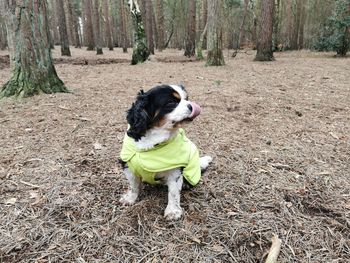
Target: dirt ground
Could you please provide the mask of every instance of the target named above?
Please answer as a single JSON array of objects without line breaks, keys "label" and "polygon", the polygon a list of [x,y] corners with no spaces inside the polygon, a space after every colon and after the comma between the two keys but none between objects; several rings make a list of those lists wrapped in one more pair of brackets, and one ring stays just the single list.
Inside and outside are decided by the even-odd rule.
[{"label": "dirt ground", "polygon": [[[42,95],[22,100],[7,99],[0,101],[0,262],[253,262],[264,262],[274,234],[283,240],[278,262],[350,262],[350,59],[334,58],[331,53],[293,52],[275,53],[276,61],[268,63],[253,62],[255,52],[241,53],[234,59],[225,51],[226,67],[205,67],[204,63],[183,59],[181,51],[169,50],[156,54],[151,61],[135,66],[129,65],[131,53],[123,54],[119,49],[113,52],[104,50],[105,54],[98,57],[92,52],[72,49],[73,59],[60,59],[57,47],[54,53],[58,74],[73,93],[65,94]],[[121,207],[117,201],[127,186],[117,160],[126,126],[125,113],[141,88],[147,89],[160,83],[183,83],[187,89],[191,99],[201,105],[203,112],[195,121],[186,127],[187,136],[198,145],[202,154],[214,156],[214,161],[196,188],[182,193],[183,218],[176,222],[165,222],[163,215],[167,200],[167,188],[145,185],[138,203],[131,207]],[[3,60],[0,75],[0,86],[10,77],[9,65]]]}]

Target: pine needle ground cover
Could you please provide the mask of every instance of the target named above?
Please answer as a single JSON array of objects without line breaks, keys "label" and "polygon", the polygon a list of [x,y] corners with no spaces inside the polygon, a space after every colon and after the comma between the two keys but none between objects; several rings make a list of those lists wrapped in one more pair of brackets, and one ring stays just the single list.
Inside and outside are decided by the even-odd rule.
[{"label": "pine needle ground cover", "polygon": [[[167,50],[157,54],[147,63],[130,66],[130,54],[123,54],[119,49],[96,58],[94,54],[72,48],[72,58],[60,60],[55,52],[57,73],[73,93],[42,95],[22,100],[8,99],[0,101],[0,262],[262,262],[269,250],[272,236],[276,234],[282,241],[279,262],[346,262],[350,260],[350,178],[350,108],[348,59],[334,59],[330,53],[295,52],[275,53],[276,61],[272,63],[253,62],[255,52],[240,53],[234,58],[224,51],[226,65],[222,67],[205,67],[205,63],[184,59],[181,51]],[[159,83],[181,83],[186,86],[191,99],[201,104],[203,114],[186,128],[188,137],[196,143],[201,151],[214,157],[214,161],[198,187],[182,193],[182,204],[186,214],[180,221],[168,223],[163,219],[167,190],[161,187],[144,186],[139,202],[131,207],[121,207],[117,201],[127,186],[117,160],[126,126],[124,115],[140,88],[147,89]],[[5,59],[0,60],[0,86],[8,80],[10,71]]]}]

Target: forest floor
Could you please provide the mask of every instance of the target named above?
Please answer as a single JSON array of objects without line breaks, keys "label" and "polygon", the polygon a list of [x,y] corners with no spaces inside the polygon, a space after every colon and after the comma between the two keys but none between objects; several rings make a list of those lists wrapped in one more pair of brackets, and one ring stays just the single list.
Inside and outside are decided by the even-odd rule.
[{"label": "forest floor", "polygon": [[[72,49],[73,58],[61,59],[57,47],[54,53],[58,74],[72,92],[68,94],[41,95],[21,100],[7,99],[0,101],[0,262],[257,262],[263,262],[271,245],[271,238],[275,234],[283,241],[278,262],[350,262],[350,60],[335,58],[329,53],[315,53],[307,51],[275,53],[276,61],[265,63],[253,62],[255,52],[239,53],[234,59],[225,51],[226,66],[220,67],[205,67],[205,63],[184,58],[181,51],[169,50],[156,54],[151,61],[135,66],[129,65],[130,53],[104,50],[105,54],[97,57],[94,52]],[[125,114],[140,89],[147,89],[160,83],[183,83],[192,99],[203,108],[202,115],[186,127],[186,133],[202,152],[215,158],[198,187],[182,193],[183,218],[176,222],[168,222],[162,217],[167,201],[167,188],[145,185],[138,203],[130,207],[120,207],[118,200],[127,187],[117,160],[126,126]],[[0,54],[0,86],[11,77],[5,51]]]}]

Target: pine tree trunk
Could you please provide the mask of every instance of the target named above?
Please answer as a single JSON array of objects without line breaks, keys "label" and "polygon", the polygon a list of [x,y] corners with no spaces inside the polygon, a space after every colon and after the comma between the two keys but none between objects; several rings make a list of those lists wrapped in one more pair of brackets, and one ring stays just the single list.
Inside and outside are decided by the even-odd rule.
[{"label": "pine tree trunk", "polygon": [[52,10],[51,25],[53,32],[53,41],[54,45],[60,45],[60,37],[58,27],[58,11],[57,2],[54,0],[53,1],[52,5]]},{"label": "pine tree trunk", "polygon": [[145,0],[144,3],[145,16],[146,26],[146,31],[147,45],[148,49],[151,54],[154,54],[154,49],[153,32],[152,21],[153,13],[152,0]]},{"label": "pine tree trunk", "polygon": [[77,20],[77,16],[76,11],[71,0],[66,0],[66,2],[68,13],[68,17],[72,39],[72,45],[74,42],[74,46],[77,48],[79,48],[81,47],[79,34],[79,24]]},{"label": "pine tree trunk", "polygon": [[66,20],[65,16],[64,5],[63,0],[56,0],[58,15],[60,40],[61,46],[61,55],[64,56],[71,56],[69,45],[68,35],[67,31]]},{"label": "pine tree trunk", "polygon": [[221,23],[220,6],[221,0],[212,0],[208,2],[208,32],[207,41],[208,47],[207,66],[220,66],[225,64],[222,49],[222,30]]},{"label": "pine tree trunk", "polygon": [[86,35],[86,42],[87,50],[91,51],[94,50],[95,46],[94,35],[92,17],[92,0],[84,0],[85,10],[85,28],[84,32]]},{"label": "pine tree trunk", "polygon": [[296,12],[294,20],[294,26],[293,31],[291,44],[291,48],[292,50],[296,50],[298,49],[298,45],[299,31],[301,17],[302,7],[302,2],[305,0],[296,0]]},{"label": "pine tree trunk", "polygon": [[195,56],[196,34],[196,1],[194,0],[188,0],[188,15],[186,28],[187,28],[186,36],[185,41],[185,51],[184,55],[188,57],[190,57]]},{"label": "pine tree trunk", "polygon": [[127,38],[126,21],[126,16],[125,11],[124,0],[120,0],[120,28],[121,38],[121,42],[123,53],[127,53]]},{"label": "pine tree trunk", "polygon": [[129,5],[132,18],[134,27],[134,45],[131,64],[134,65],[146,61],[150,54],[149,49],[148,51],[147,45],[143,22],[142,21],[141,13],[137,0],[129,0]]},{"label": "pine tree trunk", "polygon": [[287,24],[286,40],[285,47],[287,49],[291,49],[292,45],[293,31],[294,24],[293,26],[293,5],[292,1],[294,0],[286,0],[286,6]]},{"label": "pine tree trunk", "polygon": [[302,3],[301,16],[299,30],[298,48],[299,50],[304,48],[304,31],[306,16],[306,10],[305,3]]},{"label": "pine tree trunk", "polygon": [[161,51],[165,48],[165,41],[164,22],[164,9],[163,0],[157,0],[157,21],[158,29],[157,27],[158,35],[158,39],[157,48],[160,52]]},{"label": "pine tree trunk", "polygon": [[[207,23],[208,7],[208,0],[204,0],[202,6],[202,15],[201,28],[204,32],[204,28],[207,27]],[[205,32],[202,44],[202,49],[207,49],[207,35]]]},{"label": "pine tree trunk", "polygon": [[112,36],[111,25],[109,17],[110,17],[109,6],[109,0],[103,0],[104,14],[106,27],[105,28],[107,42],[107,46],[111,52],[113,49],[113,41]]},{"label": "pine tree trunk", "polygon": [[0,18],[0,50],[2,50],[6,49],[7,45],[7,37],[5,25],[4,24],[4,20],[3,22],[1,15]]},{"label": "pine tree trunk", "polygon": [[94,0],[93,9],[93,16],[94,34],[96,50],[96,54],[99,55],[103,54],[102,45],[101,27],[100,22],[100,11],[99,13],[100,1],[98,0]]},{"label": "pine tree trunk", "polygon": [[204,58],[203,54],[202,50],[203,52],[202,46],[203,48],[203,42],[205,37],[207,33],[208,24],[206,24],[204,28],[202,33],[201,33],[199,41],[197,45],[197,59],[199,60],[203,60]]},{"label": "pine tree trunk", "polygon": [[261,13],[260,30],[257,43],[257,53],[255,59],[255,61],[272,61],[274,60],[272,48],[272,35],[273,29],[274,7],[274,0],[264,0],[266,1],[262,1]]},{"label": "pine tree trunk", "polygon": [[59,78],[54,67],[51,54],[48,19],[46,9],[46,1],[29,0],[27,1],[14,1],[4,0],[0,2],[0,12],[4,12],[7,24],[11,66],[12,75],[10,79],[2,88],[0,92],[0,98],[12,96],[21,97],[26,97],[41,93],[68,92],[62,81]]},{"label": "pine tree trunk", "polygon": [[241,48],[245,41],[245,23],[246,18],[248,9],[249,0],[244,0],[244,9],[243,16],[239,31],[239,35],[238,48]]}]

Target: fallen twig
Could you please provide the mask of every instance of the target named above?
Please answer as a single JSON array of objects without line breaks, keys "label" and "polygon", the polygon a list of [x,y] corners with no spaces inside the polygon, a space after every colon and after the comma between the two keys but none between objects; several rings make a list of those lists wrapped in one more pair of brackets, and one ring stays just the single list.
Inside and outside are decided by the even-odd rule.
[{"label": "fallen twig", "polygon": [[278,237],[277,235],[274,235],[271,240],[272,242],[272,244],[266,260],[265,263],[276,263],[280,252],[281,245],[281,241]]}]

